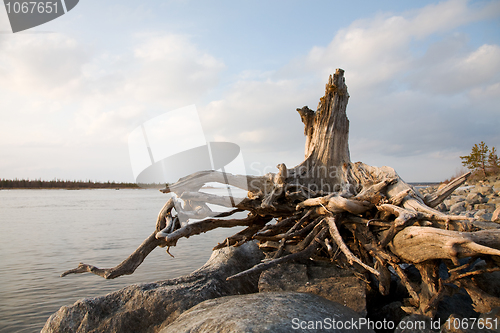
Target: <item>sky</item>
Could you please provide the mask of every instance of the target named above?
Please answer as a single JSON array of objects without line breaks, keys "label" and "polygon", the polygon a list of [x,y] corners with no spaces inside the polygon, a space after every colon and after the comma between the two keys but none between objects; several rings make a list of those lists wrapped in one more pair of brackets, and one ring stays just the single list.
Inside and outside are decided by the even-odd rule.
[{"label": "sky", "polygon": [[135,182],[128,145],[129,134],[152,118],[189,105],[195,105],[207,141],[231,142],[239,145],[248,173],[256,175],[275,171],[280,162],[292,167],[303,161],[305,138],[297,109],[306,105],[315,110],[329,76],[338,68],[344,69],[350,97],[347,112],[350,123],[349,137],[351,160],[377,166],[391,166],[408,182],[440,181],[451,177],[462,169],[460,156],[469,154],[473,145],[481,141],[500,150],[500,1],[407,1],[391,0],[369,1],[197,1],[183,0],[161,1],[110,1],[81,0],[75,8],[57,19],[23,32],[12,33],[4,6],[0,10],[0,179],[62,179]]}]

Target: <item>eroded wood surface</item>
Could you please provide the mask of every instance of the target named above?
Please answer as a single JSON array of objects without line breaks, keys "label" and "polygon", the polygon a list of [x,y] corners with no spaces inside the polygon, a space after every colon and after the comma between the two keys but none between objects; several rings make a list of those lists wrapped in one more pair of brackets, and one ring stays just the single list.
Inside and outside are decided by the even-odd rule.
[{"label": "eroded wood surface", "polygon": [[[183,178],[162,191],[174,195],[160,211],[154,231],[131,256],[114,268],[102,269],[84,263],[62,275],[90,272],[108,279],[132,273],[155,247],[175,246],[181,237],[188,237],[220,227],[247,226],[244,230],[224,240],[214,247],[238,246],[255,239],[269,250],[275,247],[268,260],[227,279],[232,279],[267,269],[279,263],[306,258],[333,261],[364,276],[372,275],[377,283],[376,287],[383,296],[388,293],[391,275],[397,275],[408,292],[408,304],[403,309],[409,313],[434,315],[441,298],[457,289],[449,286],[464,288],[475,302],[476,309],[483,312],[500,304],[500,300],[474,284],[473,276],[499,270],[500,232],[496,230],[479,230],[465,217],[446,215],[434,209],[455,189],[466,181],[468,174],[464,175],[433,195],[423,197],[390,167],[376,167],[350,161],[347,139],[349,123],[345,112],[349,97],[342,70],[338,70],[329,80],[316,112],[306,107],[297,110],[305,127],[306,143],[304,163],[289,169],[283,164],[277,165],[277,172],[261,176],[234,175],[215,171],[199,172]],[[211,195],[200,190],[205,184],[213,182],[229,185],[249,191],[246,198],[233,198]],[[410,280],[401,264],[412,264],[420,271],[421,281],[417,283]],[[436,272],[443,263],[451,276],[443,280]],[[212,212],[207,203],[230,208],[224,213]],[[247,218],[232,218],[233,213],[247,211]],[[476,268],[478,262],[486,263],[486,267]],[[468,264],[462,265],[460,259],[468,258]],[[191,218],[202,219],[197,222],[189,222]]]}]

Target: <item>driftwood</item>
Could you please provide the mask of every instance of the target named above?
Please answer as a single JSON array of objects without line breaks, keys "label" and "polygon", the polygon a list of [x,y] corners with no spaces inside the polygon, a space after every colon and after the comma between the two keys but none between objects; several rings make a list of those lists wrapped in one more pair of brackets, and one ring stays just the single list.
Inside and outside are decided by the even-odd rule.
[{"label": "driftwood", "polygon": [[[500,300],[475,284],[473,276],[499,270],[500,242],[500,231],[478,230],[468,218],[446,215],[434,209],[454,190],[466,181],[469,174],[464,175],[434,194],[423,197],[390,167],[375,167],[350,161],[348,142],[349,122],[346,115],[346,108],[349,97],[342,70],[338,69],[330,78],[316,112],[304,107],[297,110],[305,126],[306,144],[304,162],[291,169],[279,163],[277,173],[260,176],[234,175],[217,171],[202,171],[183,178],[161,191],[173,194],[159,213],[155,230],[130,257],[114,268],[101,269],[85,264],[62,274],[89,272],[109,279],[133,272],[155,247],[175,246],[181,237],[188,237],[220,227],[247,226],[243,230],[214,247],[237,246],[251,240],[258,240],[263,247],[272,248],[275,243],[275,250],[266,261],[228,278],[233,279],[264,270],[282,262],[304,258],[322,258],[334,261],[363,275],[372,275],[372,280],[365,276],[364,281],[375,281],[381,294],[387,295],[392,274],[397,275],[407,290],[409,298],[404,311],[434,316],[441,297],[462,288],[469,293],[478,311],[487,311],[500,304]],[[247,190],[247,198],[213,195],[200,191],[204,184],[215,182]],[[413,282],[405,273],[402,264],[414,265],[420,272],[421,282]],[[207,203],[231,208],[227,213],[218,213],[211,210]],[[446,264],[450,277],[443,280],[438,273],[438,267]],[[228,218],[235,213],[247,210],[249,216],[240,219]],[[479,258],[487,263],[486,268],[475,268]],[[193,218],[202,220],[196,222],[188,222]]]}]

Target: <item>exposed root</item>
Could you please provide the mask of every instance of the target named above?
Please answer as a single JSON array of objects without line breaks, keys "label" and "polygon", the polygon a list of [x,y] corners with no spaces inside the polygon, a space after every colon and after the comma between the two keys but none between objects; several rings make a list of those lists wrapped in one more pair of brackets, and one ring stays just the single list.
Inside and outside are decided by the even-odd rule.
[{"label": "exposed root", "polygon": [[257,224],[257,225],[266,223],[269,219],[266,219],[258,215],[250,215],[246,218],[242,219],[206,219],[202,221],[191,223],[167,235],[167,236],[164,240],[167,246],[175,246],[178,240],[183,237],[188,238],[193,235],[195,235],[209,231],[220,227],[227,228],[231,228],[237,226],[247,226]]},{"label": "exposed root", "polygon": [[226,280],[236,279],[237,278],[254,273],[261,272],[282,263],[294,260],[306,259],[313,255],[317,251],[320,244],[320,239],[326,234],[328,229],[325,226],[318,235],[307,247],[307,248],[299,252],[295,253],[269,261],[259,264],[249,269],[229,277]]},{"label": "exposed root", "polygon": [[106,269],[101,269],[94,266],[82,263],[76,268],[65,272],[61,274],[61,277],[71,274],[89,272],[107,279],[113,279],[123,275],[131,275],[143,261],[149,253],[162,243],[162,240],[156,239],[156,230],[126,259],[118,265],[112,268]]},{"label": "exposed root", "polygon": [[[493,230],[473,232],[460,232],[427,227],[410,226],[399,232],[390,243],[389,247],[393,253],[406,262],[415,263],[421,263],[429,260],[440,259],[450,259],[459,266],[457,259],[482,255],[492,256],[500,256],[500,230]],[[481,243],[486,245],[478,244]]]},{"label": "exposed root", "polygon": [[468,178],[472,174],[469,172],[455,179],[439,190],[432,194],[429,194],[424,197],[424,201],[426,205],[432,208],[436,207],[446,199],[453,191],[464,183]]},{"label": "exposed root", "polygon": [[[110,279],[133,273],[151,251],[158,246],[175,246],[178,240],[222,227],[247,226],[242,230],[214,247],[238,246],[248,241],[258,241],[273,253],[268,253],[271,260],[228,278],[235,279],[244,275],[260,272],[280,263],[314,257],[334,261],[343,266],[352,265],[358,273],[372,274],[381,294],[388,294],[392,269],[409,292],[411,306],[404,307],[407,312],[434,315],[442,297],[464,287],[474,301],[477,312],[489,311],[494,306],[500,305],[500,300],[477,286],[474,281],[477,276],[500,270],[500,230],[477,230],[467,218],[443,214],[434,208],[467,179],[468,173],[431,195],[422,196],[419,192],[401,179],[394,169],[387,167],[374,167],[359,162],[351,164],[347,139],[349,123],[345,112],[349,96],[343,77],[343,71],[339,69],[329,80],[316,112],[305,107],[298,110],[305,127],[306,145],[304,162],[291,169],[279,163],[277,172],[259,176],[236,175],[212,170],[195,173],[167,186],[162,192],[174,194],[159,212],[154,232],[126,259],[115,268],[101,269],[85,263],[61,275],[89,272]],[[199,191],[206,183],[215,183],[247,190],[247,198],[213,195]],[[418,269],[422,278],[419,283],[410,281],[401,267],[403,263],[413,265]],[[438,268],[444,261],[447,265],[449,277],[445,282],[439,279]],[[473,262],[483,258],[489,266],[483,269],[473,266]],[[210,204],[232,209],[224,213],[212,211]],[[248,212],[247,218],[238,219],[229,217],[240,211]],[[471,258],[465,266],[460,264],[460,258]],[[193,219],[202,219],[196,222],[189,222]],[[268,223],[275,218],[276,223]]]},{"label": "exposed root", "polygon": [[328,223],[330,232],[332,238],[346,257],[348,261],[351,265],[355,262],[376,276],[378,276],[381,274],[377,270],[365,264],[359,259],[355,256],[352,253],[344,242],[340,234],[336,225],[336,218],[329,215],[326,219]]}]

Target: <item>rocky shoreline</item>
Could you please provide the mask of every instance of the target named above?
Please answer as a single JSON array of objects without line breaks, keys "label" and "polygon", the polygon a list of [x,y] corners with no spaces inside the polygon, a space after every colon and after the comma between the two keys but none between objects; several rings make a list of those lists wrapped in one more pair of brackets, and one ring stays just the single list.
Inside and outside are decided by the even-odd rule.
[{"label": "rocky shoreline", "polygon": [[[351,269],[342,268],[328,261],[305,260],[281,264],[266,271],[241,279],[226,281],[226,278],[259,262],[266,256],[254,240],[239,247],[227,247],[214,251],[210,260],[202,267],[190,275],[171,280],[131,286],[104,296],[81,300],[70,306],[64,306],[49,318],[42,332],[162,332],[288,332],[438,332],[494,332],[484,328],[464,328],[465,320],[497,322],[500,329],[500,306],[487,313],[476,312],[471,299],[465,291],[444,297],[434,318],[414,314],[409,316],[403,311],[408,297],[406,290],[395,274],[391,277],[390,294],[382,297],[373,287],[374,283],[367,285],[362,274]],[[492,177],[484,181],[468,182],[436,208],[442,212],[473,218],[472,223],[482,229],[500,229],[500,177]],[[486,288],[496,297],[500,297],[500,271],[478,275],[476,283],[482,288]],[[356,329],[331,330],[334,318],[339,323],[357,323]],[[412,265],[404,265],[405,273],[417,282],[420,277],[418,270]],[[425,328],[400,329],[398,323],[412,324],[426,322]],[[438,185],[419,188],[421,196],[430,195],[438,189]],[[361,322],[372,323],[372,327],[367,326],[359,327]],[[444,280],[448,271],[444,269],[440,274]],[[459,327],[451,325],[446,326],[447,322],[460,323]]]},{"label": "rocky shoreline", "polygon": [[[452,215],[459,215],[475,219],[474,223],[483,228],[497,228],[497,225],[490,225],[480,222],[496,222],[500,223],[500,176],[492,176],[484,180],[466,182],[463,186],[455,190],[448,199],[435,208],[444,213]],[[423,196],[431,194],[441,187],[437,185],[418,189]]]}]

